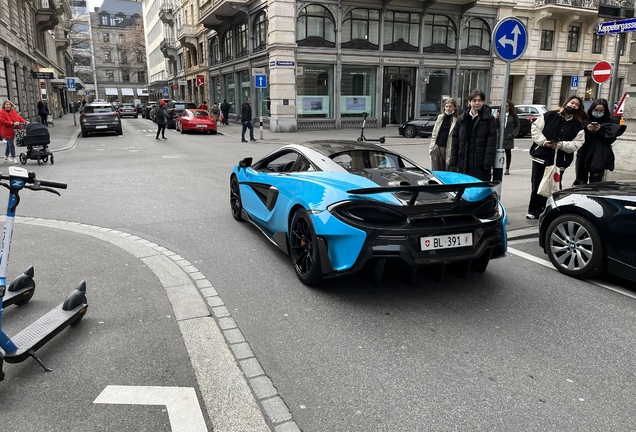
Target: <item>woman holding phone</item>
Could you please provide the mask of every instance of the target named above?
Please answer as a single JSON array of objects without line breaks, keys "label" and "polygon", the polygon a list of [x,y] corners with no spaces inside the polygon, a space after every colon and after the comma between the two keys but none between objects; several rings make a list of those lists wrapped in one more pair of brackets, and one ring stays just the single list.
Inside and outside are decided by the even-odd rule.
[{"label": "woman holding phone", "polygon": [[596,99],[590,106],[587,112],[590,120],[583,124],[585,133],[585,141],[582,147],[577,151],[576,164],[576,178],[574,185],[579,185],[598,182],[602,181],[606,170],[614,170],[614,156],[611,144],[623,133],[624,129],[614,122],[611,115],[606,99]]},{"label": "woman holding phone", "polygon": [[533,141],[530,151],[530,155],[532,162],[531,185],[531,195],[526,219],[537,219],[544,209],[546,204],[547,198],[538,194],[538,189],[545,172],[545,168],[555,164],[559,167],[562,174],[573,160],[574,152],[583,146],[584,139],[583,124],[587,118],[581,98],[572,95],[563,106],[554,111],[550,111],[540,116],[531,126],[531,133]]}]

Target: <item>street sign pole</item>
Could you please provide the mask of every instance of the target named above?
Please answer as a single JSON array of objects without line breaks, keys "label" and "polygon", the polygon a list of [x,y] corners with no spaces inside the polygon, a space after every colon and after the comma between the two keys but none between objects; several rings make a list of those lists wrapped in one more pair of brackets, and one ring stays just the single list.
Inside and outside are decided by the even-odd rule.
[{"label": "street sign pole", "polygon": [[[505,17],[498,22],[495,27],[493,33],[493,42],[495,54],[505,63],[505,70],[503,91],[500,110],[499,125],[499,133],[495,161],[495,165],[493,168],[493,181],[502,181],[503,177],[503,169],[505,157],[505,152],[503,148],[506,114],[506,108],[510,74],[510,63],[517,60],[525,53],[528,45],[528,34],[525,26],[517,17]],[[497,189],[498,196],[501,197],[501,183]]]},{"label": "street sign pole", "polygon": [[616,37],[615,56],[610,86],[609,95],[608,99],[609,103],[609,109],[614,111],[614,103],[616,98],[615,94],[617,90],[618,80],[618,73],[620,58],[620,41],[622,34],[617,32]]},{"label": "street sign pole", "polygon": [[261,87],[260,92],[259,110],[260,118],[260,139],[262,140],[264,139],[263,130],[263,90]]}]

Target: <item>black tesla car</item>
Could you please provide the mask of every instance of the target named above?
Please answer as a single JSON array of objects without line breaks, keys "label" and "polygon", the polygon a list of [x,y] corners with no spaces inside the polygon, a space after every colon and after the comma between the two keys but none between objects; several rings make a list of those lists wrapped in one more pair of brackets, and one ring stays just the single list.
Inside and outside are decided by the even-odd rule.
[{"label": "black tesla car", "polygon": [[561,273],[578,278],[591,278],[605,271],[609,273],[636,282],[636,181],[613,181],[579,186],[554,193],[548,200],[546,209],[540,217],[539,234],[540,245],[553,264]]},{"label": "black tesla car", "polygon": [[413,120],[405,124],[403,124],[398,127],[398,134],[407,138],[413,138],[418,136],[423,138],[430,137],[437,118],[437,114],[425,118],[421,118]]}]

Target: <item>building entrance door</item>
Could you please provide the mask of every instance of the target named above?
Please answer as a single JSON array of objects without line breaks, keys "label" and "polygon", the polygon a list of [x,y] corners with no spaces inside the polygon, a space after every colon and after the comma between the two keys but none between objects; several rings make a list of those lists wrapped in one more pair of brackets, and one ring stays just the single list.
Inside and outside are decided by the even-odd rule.
[{"label": "building entrance door", "polygon": [[383,97],[383,115],[382,122],[383,126],[390,125],[397,125],[405,123],[414,118],[414,89],[415,68],[393,67],[384,67],[384,74]]}]

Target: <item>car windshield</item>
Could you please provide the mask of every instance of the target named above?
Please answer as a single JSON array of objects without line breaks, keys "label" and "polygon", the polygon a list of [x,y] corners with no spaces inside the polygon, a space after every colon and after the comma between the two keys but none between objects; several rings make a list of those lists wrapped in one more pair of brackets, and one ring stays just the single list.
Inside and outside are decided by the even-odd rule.
[{"label": "car windshield", "polygon": [[429,101],[425,101],[420,103],[420,116],[423,116],[436,114],[440,113],[435,103]]},{"label": "car windshield", "polygon": [[84,113],[112,113],[113,111],[112,107],[108,106],[94,106],[86,105],[84,108]]},{"label": "car windshield", "polygon": [[174,109],[180,110],[184,110],[186,109],[186,105],[184,104],[175,104],[174,107]]},{"label": "car windshield", "polygon": [[335,154],[330,156],[332,160],[344,168],[348,171],[357,171],[374,168],[398,168],[411,167],[415,167],[397,155],[380,151],[370,150],[353,150]]}]

